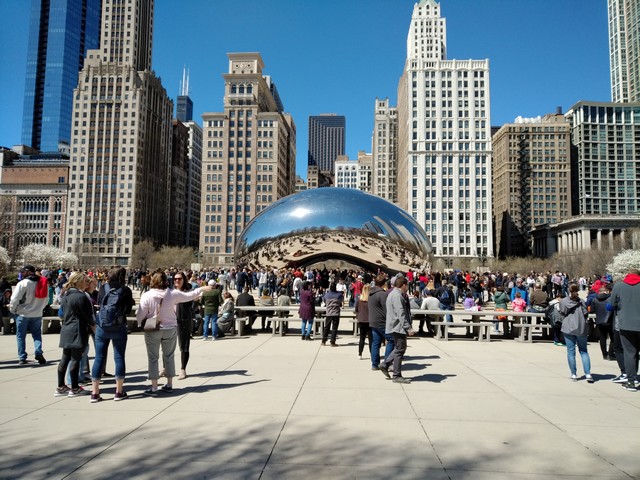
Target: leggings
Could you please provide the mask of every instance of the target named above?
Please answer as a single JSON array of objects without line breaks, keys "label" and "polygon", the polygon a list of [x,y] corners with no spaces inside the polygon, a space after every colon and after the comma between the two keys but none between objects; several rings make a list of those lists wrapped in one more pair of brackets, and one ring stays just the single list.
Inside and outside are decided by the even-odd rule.
[{"label": "leggings", "polygon": [[62,387],[65,386],[65,379],[67,366],[69,366],[72,388],[78,388],[79,366],[80,360],[84,352],[85,348],[63,348],[61,360],[58,366],[58,387]]},{"label": "leggings", "polygon": [[[609,323],[605,324],[600,324],[596,326],[599,332],[599,341],[602,354],[605,359],[609,356],[613,354],[613,333],[612,324]],[[609,339],[609,347],[607,350],[607,339]]]},{"label": "leggings", "polygon": [[359,350],[358,350],[360,357],[364,349],[365,339],[368,339],[369,351],[371,353],[372,337],[372,332],[369,323],[363,323],[359,322],[358,325],[360,333],[359,344]]}]

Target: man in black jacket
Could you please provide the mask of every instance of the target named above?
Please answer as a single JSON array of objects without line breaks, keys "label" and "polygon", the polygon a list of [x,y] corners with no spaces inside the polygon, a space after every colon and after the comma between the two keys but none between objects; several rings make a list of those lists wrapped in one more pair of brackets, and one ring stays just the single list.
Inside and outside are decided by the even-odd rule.
[{"label": "man in black jacket", "polygon": [[[255,306],[255,301],[253,297],[249,292],[249,287],[245,286],[242,292],[238,295],[235,303],[236,307],[244,306]],[[247,333],[251,333],[253,324],[258,316],[258,312],[253,310],[238,310],[236,316],[239,318],[245,317],[249,317],[249,324],[247,329]]]},{"label": "man in black jacket", "polygon": [[370,289],[368,302],[369,316],[369,324],[371,328],[373,337],[371,351],[372,370],[378,370],[380,363],[380,349],[383,339],[386,339],[386,343],[385,358],[394,350],[394,340],[392,334],[385,334],[386,322],[386,306],[387,290],[386,292],[387,279],[384,274],[379,274],[374,281],[374,286]]}]

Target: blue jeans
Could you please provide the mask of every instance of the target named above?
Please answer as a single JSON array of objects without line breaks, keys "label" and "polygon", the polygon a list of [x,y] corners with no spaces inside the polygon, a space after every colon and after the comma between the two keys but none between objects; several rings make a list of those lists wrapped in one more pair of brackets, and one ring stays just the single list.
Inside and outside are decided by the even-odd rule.
[{"label": "blue jeans", "polygon": [[[452,305],[446,305],[442,303],[440,303],[440,309],[443,310],[447,310],[452,311],[454,310],[454,306]],[[453,316],[451,315],[445,315],[445,321],[448,322],[453,322]]]},{"label": "blue jeans", "polygon": [[575,354],[576,344],[577,344],[581,359],[585,375],[590,375],[590,358],[587,351],[588,337],[586,336],[581,336],[564,334],[565,341],[567,349],[567,358],[569,367],[572,375],[576,375],[576,361]]},{"label": "blue jeans", "polygon": [[203,322],[203,336],[205,339],[208,337],[209,327],[209,322],[211,322],[211,326],[212,336],[215,339],[218,335],[218,326],[217,322],[218,318],[218,312],[213,314],[205,314]]},{"label": "blue jeans", "polygon": [[386,334],[384,329],[371,327],[372,335],[371,358],[372,363],[372,367],[378,367],[380,363],[380,349],[382,342],[383,338],[386,339],[385,358],[388,357],[393,350],[395,346],[394,342],[394,338],[392,334]]},{"label": "blue jeans", "polygon": [[24,317],[19,314],[16,318],[16,334],[19,360],[27,360],[26,345],[26,340],[27,328],[30,331],[34,342],[34,355],[37,357],[43,355],[42,346],[42,317]]},{"label": "blue jeans", "polygon": [[302,319],[301,322],[301,335],[304,336],[310,336],[312,332],[313,326],[313,319],[309,320],[306,320]]},{"label": "blue jeans", "polygon": [[106,356],[109,342],[113,342],[113,347],[115,367],[115,375],[116,379],[124,379],[126,373],[125,354],[127,342],[127,335],[126,328],[118,332],[104,332],[103,328],[97,327],[95,335],[95,357],[92,369],[91,376],[93,380],[99,380],[104,370],[104,366],[106,362]]}]

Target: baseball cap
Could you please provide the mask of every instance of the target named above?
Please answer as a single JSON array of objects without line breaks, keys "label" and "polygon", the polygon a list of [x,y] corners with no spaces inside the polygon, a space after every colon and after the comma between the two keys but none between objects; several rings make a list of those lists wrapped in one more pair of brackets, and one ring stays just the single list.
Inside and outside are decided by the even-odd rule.
[{"label": "baseball cap", "polygon": [[30,271],[35,273],[36,271],[35,267],[29,264],[25,265],[24,265],[21,270],[26,271]]}]

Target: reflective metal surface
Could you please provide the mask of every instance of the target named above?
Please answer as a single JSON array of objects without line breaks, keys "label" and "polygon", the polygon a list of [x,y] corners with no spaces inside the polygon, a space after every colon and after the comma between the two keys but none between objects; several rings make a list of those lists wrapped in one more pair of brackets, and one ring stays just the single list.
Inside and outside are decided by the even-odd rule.
[{"label": "reflective metal surface", "polygon": [[250,222],[240,236],[235,251],[237,263],[259,268],[278,268],[296,266],[305,266],[328,260],[344,260],[376,272],[379,268],[388,272],[405,271],[409,268],[423,268],[428,261],[427,256],[431,251],[431,245],[424,231],[406,212],[382,198],[353,189],[333,188],[319,188],[305,191],[285,197],[263,211]]}]

